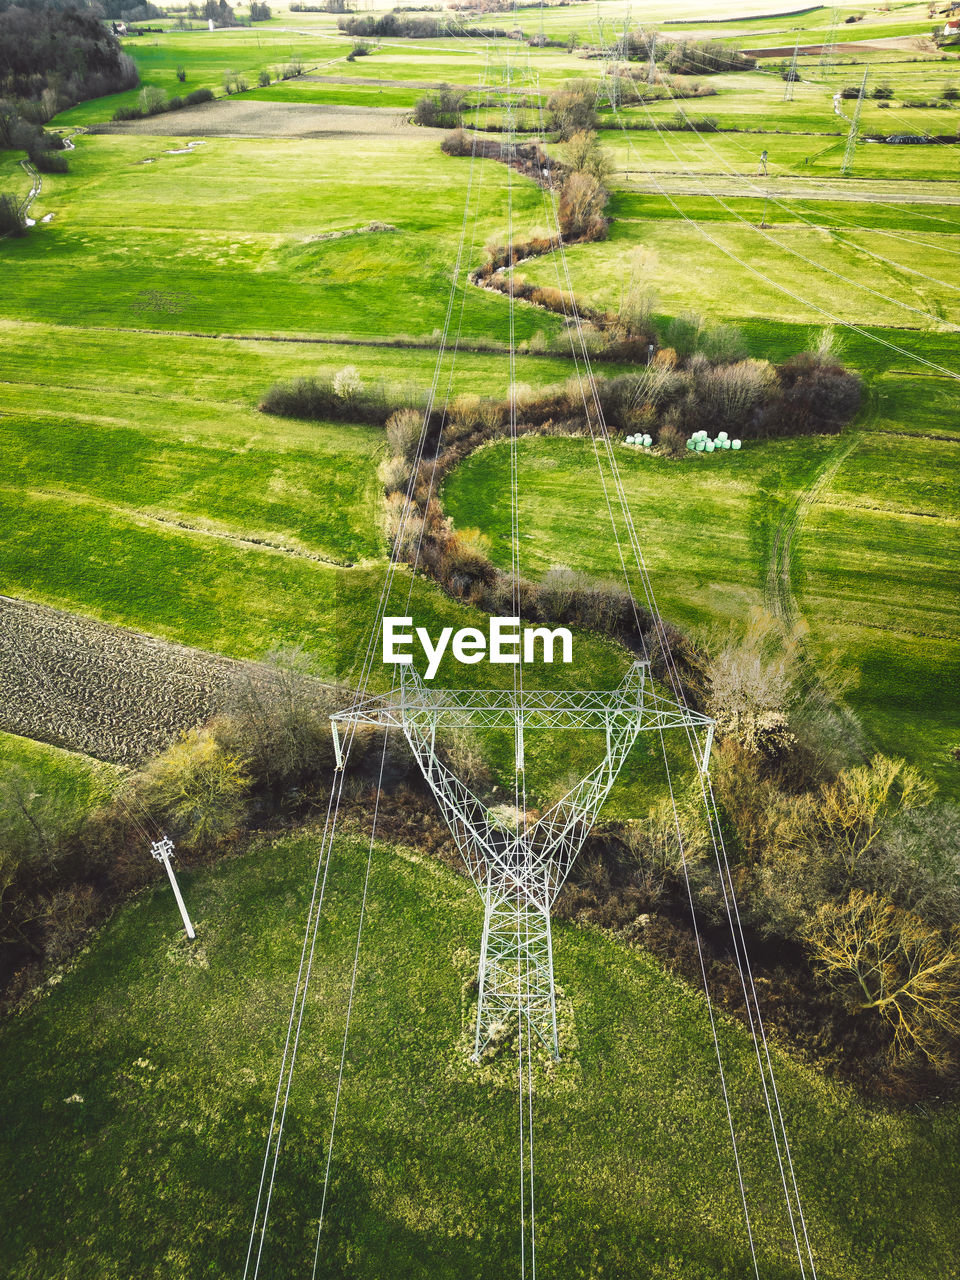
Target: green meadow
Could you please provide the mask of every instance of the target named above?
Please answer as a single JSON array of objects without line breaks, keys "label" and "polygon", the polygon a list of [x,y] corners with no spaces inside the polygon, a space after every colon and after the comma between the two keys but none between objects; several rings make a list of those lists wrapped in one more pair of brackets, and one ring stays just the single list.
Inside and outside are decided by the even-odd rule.
[{"label": "green meadow", "polygon": [[[244,856],[180,877],[199,932],[195,946],[184,943],[167,888],[141,896],[112,920],[78,962],[38,1003],[0,1030],[6,1141],[0,1151],[5,1273],[13,1280],[56,1274],[112,1280],[231,1275],[243,1269],[317,846],[316,833],[257,844]],[[477,1068],[468,1062],[475,954],[481,926],[480,902],[470,882],[408,849],[373,847],[364,931],[319,1258],[323,1276],[498,1277],[515,1270],[519,1236],[516,1069],[510,1052]],[[705,1000],[646,955],[588,927],[556,926],[562,1060],[535,1068],[537,1257],[544,1275],[643,1275],[651,1280],[740,1278],[750,1266]],[[891,1111],[826,1082],[774,1048],[780,1095],[819,1274],[843,1280],[949,1275],[960,1263],[953,1205],[958,1139],[956,1108]],[[313,1255],[367,848],[345,837],[335,847],[264,1253],[270,1275],[296,1275]],[[741,1027],[719,1017],[719,1045],[728,1079],[736,1081],[732,1111],[762,1276],[798,1274],[750,1041]]]},{"label": "green meadow", "polygon": [[[0,241],[0,592],[241,659],[299,645],[323,677],[357,681],[388,567],[379,467],[387,453],[382,426],[268,417],[257,406],[274,382],[355,370],[364,385],[418,405],[434,377],[450,293],[458,352],[439,366],[438,393],[505,396],[510,378],[508,301],[465,278],[507,234],[507,190],[516,235],[546,229],[551,212],[539,187],[495,163],[442,156],[439,135],[404,120],[428,83],[475,86],[504,53],[473,39],[381,40],[354,62],[335,16],[275,10],[270,22],[228,31],[173,31],[125,40],[145,84],[173,95],[270,70],[271,83],[200,111],[111,126],[113,111],[137,102],[139,90],[73,107],[51,125],[74,134],[68,175],[45,175],[25,238]],[[659,325],[687,311],[739,328],[750,355],[782,362],[834,328],[844,362],[864,377],[864,409],[840,436],[749,442],[740,452],[667,460],[614,446],[658,601],[667,619],[710,643],[762,608],[804,635],[807,655],[843,676],[842,699],[867,749],[907,757],[949,797],[960,795],[957,595],[960,506],[960,147],[858,144],[851,176],[840,175],[847,124],[833,112],[833,92],[863,75],[894,85],[892,107],[865,106],[865,127],[947,133],[960,109],[902,106],[960,79],[958,58],[904,45],[848,54],[822,78],[812,57],[790,103],[775,69],[700,78],[718,93],[681,104],[690,117],[716,116],[721,133],[659,132],[678,104],[657,104],[601,114],[601,139],[613,158],[608,239],[567,250],[572,287],[587,305],[614,308],[633,279],[645,288]],[[5,1139],[0,1145],[3,1274],[17,1280],[241,1275],[319,836],[310,830],[281,838],[252,837],[216,866],[181,871],[199,941],[185,945],[166,885],[123,906],[32,1004],[0,1028]],[[412,850],[376,844],[319,1275],[497,1280],[516,1271],[519,1240],[515,1057],[473,1067],[467,1061],[482,913],[470,883]],[[635,946],[586,926],[556,925],[563,1061],[535,1068],[539,1264],[543,1277],[742,1280],[750,1265],[705,999]],[[954,1195],[959,1135],[955,1103],[896,1108],[832,1082],[774,1046],[778,1079],[820,1280],[928,1280],[960,1271]],[[266,1257],[270,1275],[300,1275],[313,1250],[367,849],[346,835],[336,845]],[[601,75],[591,43],[623,21],[757,48],[823,40],[831,10],[732,0],[708,22],[702,6],[606,1],[517,10],[518,25],[577,47],[516,48],[547,96],[568,79]],[[561,564],[610,581],[618,563],[588,442],[553,436],[520,441],[520,568],[534,579]],[[798,1277],[749,1038],[723,1015],[718,1022],[763,1277]],[[442,499],[457,529],[482,533],[493,561],[509,568],[509,455],[502,443],[471,455],[448,477]],[[0,734],[0,778],[23,774],[81,809],[109,794],[118,774],[82,757]],[[515,382],[536,391],[574,375],[560,317],[523,302],[514,309]],[[387,605],[431,630],[485,624],[485,617],[402,568]],[[921,38],[931,27],[924,4],[844,7],[838,40]],[[530,797],[547,803],[571,773],[591,767],[600,743],[530,740]],[[616,685],[630,661],[622,646],[578,632],[575,667],[530,673],[569,688]],[[606,813],[643,816],[665,790],[647,744],[637,744]],[[31,185],[18,154],[0,151],[0,189],[25,196]],[[512,744],[491,735],[485,742],[496,781],[512,788]],[[529,281],[556,286],[559,264],[553,255],[517,267]],[[679,741],[667,753],[682,790],[691,773]],[[495,682],[502,669],[469,668],[469,683]],[[278,81],[276,70],[296,58],[306,75]],[[489,13],[464,21],[512,26],[513,15]],[[769,150],[770,178],[755,177],[760,150]],[[465,678],[448,658],[437,682]],[[597,361],[601,376],[629,367]]]},{"label": "green meadow", "polygon": [[[854,684],[846,695],[865,732],[867,745],[891,754],[907,753],[951,791],[956,791],[955,769],[944,748],[960,736],[957,701],[947,694],[956,678],[958,609],[956,595],[960,479],[953,459],[956,443],[919,437],[908,441],[878,430],[839,438],[752,443],[738,453],[699,455],[677,462],[649,457],[627,445],[618,446],[618,460],[657,599],[665,614],[708,639],[743,627],[753,609],[766,609],[792,623],[795,609],[807,628],[814,651],[839,664]],[[523,568],[536,576],[558,563],[597,575],[610,574],[616,555],[592,447],[586,441],[524,440],[520,447],[524,480],[519,517]],[[501,446],[480,451],[465,463],[446,485],[446,506],[458,528],[478,528],[489,537],[493,558],[509,568],[508,448]],[[788,600],[781,599],[782,542],[790,533]],[[904,581],[923,581],[923,593],[904,596]],[[563,500],[570,491],[582,495],[574,515]]]},{"label": "green meadow", "polygon": [[121,776],[121,770],[83,755],[0,731],[0,788],[13,779],[19,786],[24,778],[29,779],[31,789],[42,798],[50,797],[64,814],[82,812],[107,799]]},{"label": "green meadow", "polygon": [[[431,380],[460,237],[464,253],[452,314],[462,350],[442,383],[452,391],[503,395],[506,345],[509,316],[504,297],[467,286],[466,270],[482,261],[486,242],[506,235],[504,167],[441,156],[437,136],[376,115],[377,106],[409,107],[425,82],[477,83],[489,51],[481,41],[383,39],[355,61],[333,15],[277,12],[268,23],[228,31],[176,30],[126,40],[146,83],[171,94],[268,69],[272,83],[223,103],[216,136],[181,136],[177,112],[110,133],[76,133],[69,175],[48,175],[30,216],[54,216],[23,239],[5,242],[0,309],[0,428],[5,466],[0,496],[8,516],[0,557],[9,591],[233,654],[255,657],[305,628],[323,670],[343,669],[334,619],[341,584],[378,582],[385,562],[377,468],[385,453],[379,428],[266,419],[256,404],[275,380],[355,368],[364,383],[416,403]],[[822,80],[811,58],[791,103],[770,69],[706,78],[717,94],[684,101],[684,111],[716,116],[725,133],[622,129],[608,111],[600,137],[614,159],[609,239],[568,250],[572,284],[584,301],[609,308],[638,275],[665,317],[689,310],[741,326],[752,354],[783,360],[833,320],[869,391],[853,449],[791,537],[791,592],[815,650],[840,642],[853,673],[849,702],[880,742],[900,741],[950,789],[951,710],[933,692],[955,662],[947,572],[933,572],[957,513],[952,445],[958,421],[954,328],[960,317],[960,190],[950,148],[858,146],[852,178],[839,175],[845,126],[831,99],[856,68],[835,64]],[[807,491],[834,442],[810,441],[745,449],[720,484],[693,460],[678,465],[628,458],[666,612],[687,626],[725,625],[764,598],[771,528]],[[531,572],[570,561],[603,573],[601,540],[582,538],[597,514],[592,500],[565,523],[563,482],[578,445],[546,440],[530,482]],[[680,9],[663,33],[739,41],[822,38],[829,11],[766,15],[749,6],[714,25]],[[524,303],[516,308],[517,381],[534,388],[563,382],[571,371],[561,353],[561,319]],[[937,56],[880,48],[864,57],[897,93],[887,113],[911,127],[953,119],[954,107],[926,113],[901,105],[930,77],[947,84],[953,69]],[[545,94],[570,75],[598,76],[586,7],[542,11],[545,33],[560,21],[580,32],[580,49],[531,49],[525,55]],[[496,531],[503,478],[496,451],[471,460],[447,487],[458,523]],[[923,32],[920,5],[869,10],[842,38]],[[514,227],[542,230],[550,212],[532,182],[511,180]],[[357,111],[358,131],[307,137],[330,104]],[[929,604],[888,617],[904,578],[928,576]],[[890,474],[937,478],[930,501],[886,494]],[[115,100],[74,107],[54,123],[70,129],[109,119]],[[665,124],[677,106],[670,101],[623,110],[624,124]],[[886,644],[910,692],[886,705],[893,678],[875,679]],[[534,283],[557,284],[559,264],[551,256],[517,268]],[[2,155],[2,182],[23,193],[30,182],[13,153]],[[240,109],[257,111],[258,138],[229,123]],[[278,69],[297,58],[306,76],[277,81]],[[848,479],[862,497],[855,507],[833,490]],[[755,178],[759,149],[768,149],[771,180]],[[917,716],[904,734],[896,726],[908,704]],[[608,3],[603,21],[623,20],[624,6]],[[855,554],[834,564],[834,539]],[[468,187],[477,217],[463,220]],[[874,436],[885,452],[864,462]]]}]

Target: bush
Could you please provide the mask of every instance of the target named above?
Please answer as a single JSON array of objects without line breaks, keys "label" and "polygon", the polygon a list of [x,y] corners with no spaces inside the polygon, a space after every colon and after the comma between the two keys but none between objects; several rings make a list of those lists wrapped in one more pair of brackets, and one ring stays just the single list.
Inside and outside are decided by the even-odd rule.
[{"label": "bush", "polygon": [[166,93],[157,86],[146,86],[139,95],[140,110],[147,116],[153,116],[159,114],[166,108]]},{"label": "bush", "polygon": [[795,643],[784,644],[778,628],[768,615],[756,613],[751,617],[744,639],[732,639],[710,659],[707,668],[709,714],[716,720],[718,734],[736,743],[749,755],[775,757],[790,749],[795,741],[789,714],[798,697],[797,647]]},{"label": "bush", "polygon": [[323,776],[334,762],[329,716],[343,700],[337,692],[317,682],[307,657],[299,648],[273,651],[260,666],[239,671],[225,698],[223,714],[212,727],[219,747],[231,758],[243,761],[243,767],[260,787],[266,787],[276,800],[281,793]]},{"label": "bush", "polygon": [[392,414],[386,421],[386,434],[392,456],[403,459],[407,464],[413,459],[422,433],[423,423],[423,415],[412,409],[400,409]]},{"label": "bush", "polygon": [[29,160],[39,172],[51,174],[58,173],[67,173],[69,169],[69,163],[67,157],[62,151],[52,150],[41,150],[28,153]]},{"label": "bush", "polygon": [[270,72],[266,69],[261,69],[258,76],[258,83],[259,87],[268,87],[271,82]]},{"label": "bush", "polygon": [[693,312],[685,312],[678,316],[670,318],[660,332],[660,342],[662,347],[673,351],[680,360],[686,360],[697,351],[705,326],[703,317]]},{"label": "bush", "polygon": [[901,910],[873,894],[854,892],[841,905],[823,904],[806,933],[816,963],[826,979],[856,1010],[879,1018],[891,1034],[893,1051],[899,1058],[924,1057],[940,1072],[954,1065],[956,1043],[960,1037],[960,939],[956,934],[945,936],[912,913]]},{"label": "bush", "polygon": [[462,128],[457,128],[445,136],[441,143],[441,150],[446,154],[452,156],[466,156],[471,154],[474,146],[474,139],[466,134]]},{"label": "bush", "polygon": [[190,106],[199,105],[214,100],[215,96],[212,90],[208,88],[200,88],[189,93],[185,99],[185,105]]},{"label": "bush", "polygon": [[185,83],[187,76],[186,70],[183,66],[178,64],[176,71],[177,80],[181,83]]},{"label": "bush", "polygon": [[613,163],[610,153],[599,145],[596,133],[582,130],[571,135],[562,148],[562,155],[564,163],[571,172],[586,172],[602,185],[609,177],[613,168]]},{"label": "bush", "polygon": [[678,458],[685,456],[686,450],[686,434],[668,423],[658,433],[657,444],[667,457]]},{"label": "bush", "polygon": [[242,760],[238,755],[223,750],[209,729],[192,730],[149,764],[136,781],[138,799],[159,816],[180,844],[198,850],[214,848],[236,835],[246,816],[249,778]]},{"label": "bush", "polygon": [[463,99],[463,92],[446,85],[441,85],[436,92],[425,95],[418,100],[415,106],[413,116],[414,123],[426,127],[459,129],[461,122]]},{"label": "bush", "polygon": [[349,378],[346,369],[338,374],[340,391],[334,384],[335,379],[305,378],[275,384],[269,389],[259,406],[262,412],[284,416],[321,421],[326,420],[382,424],[394,406],[389,403],[385,391],[354,386],[355,369]]},{"label": "bush", "polygon": [[607,200],[606,190],[591,174],[584,172],[575,172],[568,175],[561,189],[558,204],[558,217],[561,233],[566,240],[597,240],[605,237],[608,225],[603,213]]},{"label": "bush", "polygon": [[0,193],[0,235],[21,236],[26,233],[27,227],[22,205],[16,197],[8,193]]},{"label": "bush", "polygon": [[568,139],[578,132],[595,132],[598,122],[598,116],[596,110],[596,89],[589,81],[572,82],[567,88],[554,92],[548,100],[549,125],[561,139]]},{"label": "bush", "polygon": [[856,374],[851,373],[830,357],[824,358],[811,352],[788,359],[778,370],[783,390],[779,407],[778,431],[783,434],[796,434],[818,432],[835,432],[852,419],[859,410],[862,397],[862,382]]}]

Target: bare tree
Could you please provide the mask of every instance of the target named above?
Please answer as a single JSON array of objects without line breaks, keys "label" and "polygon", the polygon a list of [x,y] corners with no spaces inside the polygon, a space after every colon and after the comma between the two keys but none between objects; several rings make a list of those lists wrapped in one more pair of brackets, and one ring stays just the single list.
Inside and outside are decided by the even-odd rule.
[{"label": "bare tree", "polygon": [[942,1071],[953,1061],[950,1042],[960,1038],[960,942],[956,930],[948,936],[874,894],[853,891],[842,905],[826,904],[820,908],[806,935],[816,962],[829,983],[846,996],[855,1008],[876,1014],[892,1032],[894,1050],[903,1058],[920,1053]]}]

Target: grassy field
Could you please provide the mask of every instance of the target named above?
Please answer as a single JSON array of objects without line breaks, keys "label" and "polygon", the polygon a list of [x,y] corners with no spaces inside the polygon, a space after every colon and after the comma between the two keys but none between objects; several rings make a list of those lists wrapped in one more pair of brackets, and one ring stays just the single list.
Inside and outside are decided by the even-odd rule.
[{"label": "grassy field", "polygon": [[[868,746],[913,758],[951,794],[959,791],[955,764],[948,752],[960,739],[957,700],[942,693],[956,681],[958,665],[955,549],[960,497],[954,442],[926,438],[905,439],[879,430],[871,434],[748,444],[739,454],[703,455],[676,462],[647,457],[626,446],[618,446],[618,459],[659,604],[666,615],[703,634],[742,627],[753,608],[766,608],[792,626],[796,610],[808,627],[814,651],[839,664],[852,684],[846,699],[862,722]],[[601,576],[610,573],[616,554],[592,449],[584,440],[523,440],[520,521],[523,569],[536,577],[560,563]],[[508,449],[502,446],[480,451],[446,485],[446,505],[458,528],[478,528],[490,538],[494,559],[509,567]],[[780,574],[784,540],[788,539],[786,600]],[[575,513],[564,499],[571,491],[581,496]],[[923,593],[912,597],[907,584],[923,581]]]},{"label": "grassy field", "polygon": [[[69,175],[46,175],[29,236],[0,242],[0,591],[241,659],[302,645],[319,674],[356,681],[387,566],[377,470],[386,450],[381,427],[270,418],[256,407],[274,381],[355,368],[364,383],[416,403],[432,378],[457,246],[467,230],[453,321],[462,345],[440,388],[503,397],[509,376],[507,300],[464,283],[489,240],[506,235],[506,170],[491,161],[473,167],[478,216],[463,220],[471,163],[440,155],[438,135],[403,120],[427,83],[477,84],[489,51],[480,39],[385,40],[355,62],[334,15],[277,12],[268,23],[230,31],[172,31],[125,41],[147,84],[172,95],[271,69],[271,84],[196,114],[173,113],[110,133],[77,133]],[[752,355],[781,360],[815,342],[828,313],[839,318],[844,360],[866,378],[861,418],[840,437],[750,443],[740,452],[671,462],[616,449],[661,608],[695,635],[724,635],[757,606],[806,631],[809,652],[849,676],[844,702],[863,727],[863,746],[909,757],[949,795],[960,795],[957,618],[960,384],[956,325],[960,322],[960,180],[956,147],[859,146],[851,178],[840,176],[846,121],[833,112],[833,92],[863,75],[894,86],[892,106],[865,105],[865,128],[949,131],[960,109],[903,107],[960,80],[960,64],[903,44],[848,54],[821,79],[811,57],[791,103],[775,70],[714,77],[717,95],[686,101],[688,114],[717,116],[722,133],[623,131],[606,111],[601,135],[615,162],[609,239],[569,250],[573,287],[587,303],[612,307],[634,271],[654,293],[659,320],[690,309],[739,326]],[[312,832],[254,844],[214,868],[181,874],[199,940],[186,944],[166,885],[127,904],[32,1006],[0,1028],[2,1272],[13,1280],[169,1280],[241,1274],[318,837]],[[481,918],[473,887],[408,849],[376,847],[319,1276],[496,1280],[517,1270],[516,1058],[475,1069],[466,1059]],[[744,1280],[750,1269],[705,1000],[641,952],[584,927],[556,926],[563,1063],[536,1069],[538,1257],[542,1274],[581,1280]],[[775,1049],[779,1081],[820,1280],[927,1280],[960,1274],[955,1195],[960,1137],[956,1104],[896,1110],[829,1082]],[[345,836],[337,844],[265,1263],[271,1276],[299,1275],[312,1253],[366,849]],[[610,580],[616,564],[591,451],[580,439],[528,438],[521,443],[521,569],[534,578],[559,562]],[[718,1021],[765,1280],[796,1280],[750,1040],[724,1017]],[[673,7],[630,4],[632,22],[755,48],[823,40],[831,10],[749,0]],[[498,565],[510,563],[507,450],[498,444],[471,456],[448,480],[443,500],[457,527],[482,530]],[[598,79],[595,4],[518,10],[519,25],[582,47],[522,49],[545,95],[572,76]],[[82,809],[108,791],[117,775],[83,758],[0,734],[0,778],[16,770]],[[516,381],[540,389],[570,377],[558,316],[518,305]],[[595,761],[600,743],[530,736],[528,791],[537,804]],[[387,606],[433,631],[484,621],[404,569]],[[615,685],[628,662],[618,645],[578,634],[575,665],[548,673],[566,687]],[[925,4],[870,5],[837,35],[844,42],[926,33]],[[647,743],[637,744],[606,813],[642,815],[664,790]],[[53,124],[70,131],[107,122],[137,91],[73,107]],[[519,233],[545,226],[541,191],[515,177],[512,218]],[[14,153],[0,151],[0,190],[26,194],[31,182]],[[512,744],[492,734],[485,743],[497,781],[512,781]],[[677,109],[671,101],[624,111],[627,123],[664,124]],[[602,0],[607,38],[628,13],[627,0]],[[556,284],[554,260],[522,264],[527,279]],[[504,668],[469,667],[469,684],[495,682]],[[670,742],[670,766],[684,788],[683,742]],[[276,69],[297,57],[307,75],[278,81]],[[437,682],[463,683],[464,670],[447,660]],[[771,179],[754,179],[760,150],[769,150]],[[465,20],[512,26],[512,14]]]},{"label": "grassy field", "polygon": [[[5,1126],[0,1155],[5,1274],[14,1280],[57,1274],[92,1280],[234,1274],[242,1269],[316,843],[310,836],[264,845],[213,870],[180,876],[199,932],[196,945],[185,943],[165,885],[124,910],[44,999],[0,1031]],[[480,911],[472,885],[408,851],[376,847],[318,1275],[498,1278],[514,1269],[519,1234],[515,1065],[471,1066],[466,1058]],[[643,955],[585,928],[556,928],[557,978],[563,988],[561,1065],[536,1070],[538,1261],[545,1274],[739,1280],[749,1265],[705,1002]],[[960,1263],[951,1181],[957,1170],[957,1110],[887,1112],[825,1082],[776,1053],[781,1094],[819,1274],[840,1280],[950,1275]],[[365,850],[345,838],[336,849],[264,1260],[272,1276],[297,1276],[312,1255]],[[721,1018],[718,1026],[764,1276],[796,1275],[750,1043],[743,1030]]]},{"label": "grassy field", "polygon": [[[184,144],[161,137],[118,136],[78,138],[70,175],[47,185],[33,215],[56,214],[45,233],[4,244],[6,317],[125,329],[165,329],[207,334],[240,333],[387,338],[402,334],[428,336],[442,324],[470,174],[470,162],[437,157],[437,136],[327,139],[319,165],[315,142],[287,139],[207,139],[190,154],[175,154]],[[504,167],[484,161],[474,262],[485,239],[503,227]],[[490,295],[470,289],[462,322],[463,338],[507,338],[505,309]],[[517,191],[517,216],[542,221],[540,193],[529,183]],[[558,327],[555,321],[530,311],[519,321],[518,340]],[[167,310],[150,295],[157,292],[174,295]],[[344,229],[359,233],[332,240],[321,237]],[[389,231],[359,232],[372,222],[383,223]],[[66,211],[59,202],[59,192],[70,192]],[[235,181],[242,155],[244,182]]]},{"label": "grassy field", "polygon": [[108,797],[121,774],[120,770],[79,754],[10,734],[0,732],[0,786],[8,777],[29,778],[33,789],[42,796],[48,793],[56,797],[57,804],[66,813],[82,813]]},{"label": "grassy field", "polygon": [[[177,64],[187,68],[186,90],[300,56],[310,76],[345,75],[366,85],[290,79],[223,104],[222,133],[181,155],[176,113],[147,124],[153,133],[78,136],[69,175],[48,177],[32,213],[55,218],[24,240],[5,243],[0,318],[0,428],[5,470],[0,497],[9,518],[0,556],[7,591],[246,657],[303,636],[325,672],[353,667],[336,638],[339,602],[355,597],[362,620],[384,559],[376,469],[384,451],[379,429],[279,421],[256,413],[257,400],[274,380],[355,367],[367,384],[387,383],[414,399],[431,378],[471,165],[438,155],[436,135],[405,129],[310,139],[313,116],[278,117],[273,109],[314,111],[331,102],[368,112],[439,78],[469,84],[485,53],[480,42],[391,40],[353,63],[330,15],[281,15],[251,30],[174,32],[127,41],[146,82],[175,93]],[[568,252],[574,287],[590,303],[613,305],[637,261],[664,314],[692,309],[741,324],[753,353],[781,359],[806,345],[829,311],[920,357],[948,367],[956,360],[951,324],[960,318],[960,206],[943,202],[960,192],[943,162],[944,148],[862,148],[843,200],[833,196],[843,139],[816,135],[844,129],[830,97],[851,71],[835,66],[826,83],[804,82],[785,104],[780,80],[763,72],[714,77],[717,95],[687,104],[746,132],[709,134],[604,131],[617,163],[610,239]],[[818,646],[838,635],[858,672],[876,669],[888,644],[917,694],[884,702],[894,680],[864,680],[851,699],[884,743],[898,737],[947,784],[952,711],[934,692],[952,668],[950,591],[933,569],[956,508],[955,464],[948,443],[906,439],[954,435],[960,416],[956,382],[849,331],[845,356],[869,378],[871,402],[857,429],[882,435],[887,471],[938,476],[932,502],[886,497],[887,474],[857,446],[833,481],[862,486],[857,509],[823,491],[793,545],[791,590]],[[733,487],[702,471],[691,503],[691,466],[629,462],[658,488],[637,493],[666,611],[688,626],[731,620],[764,597],[771,528],[813,481],[832,441],[745,451]],[[528,480],[536,532],[530,568],[572,558],[601,574],[609,567],[600,551],[571,546],[549,472],[538,470]],[[464,345],[507,339],[504,298],[461,285],[456,312]],[[485,240],[505,231],[503,166],[481,163],[478,220],[468,230],[466,266],[480,262]],[[497,520],[499,472],[470,492],[487,454],[450,483],[458,521],[486,527]],[[500,353],[461,351],[452,374],[454,390],[503,393],[507,363]],[[876,556],[876,576],[837,569],[818,532],[836,506],[837,536]],[[880,617],[896,600],[907,568],[930,567],[929,617]],[[569,73],[598,75],[597,65],[560,49],[530,50],[545,89]],[[520,354],[515,376],[533,388],[563,381],[572,367],[563,357]],[[904,98],[917,91],[922,67],[877,50],[877,69]],[[514,224],[526,231],[544,224],[542,198],[529,182],[514,181]],[[517,340],[560,337],[559,318],[525,305],[516,309]],[[816,30],[826,12],[748,21],[749,10],[734,15],[743,39],[801,22]],[[547,258],[520,268],[530,280],[556,283],[556,263]],[[758,149],[767,145],[775,181],[764,188],[753,179]],[[243,112],[287,136],[241,138]],[[650,190],[649,175],[689,184],[670,201]],[[57,124],[83,123],[112,104],[106,100],[68,112]],[[663,120],[675,107],[668,103],[625,111],[626,118]],[[25,190],[28,176],[4,152],[3,180]],[[898,736],[895,722],[907,704],[919,717],[912,732]],[[567,527],[587,530],[595,512],[587,503]],[[544,14],[583,23],[586,8]],[[711,535],[727,542],[722,566],[711,552]],[[916,5],[896,10],[895,23],[916,21]],[[683,543],[683,575],[667,571]],[[538,524],[549,501],[558,515]],[[683,539],[695,524],[707,535]]]}]

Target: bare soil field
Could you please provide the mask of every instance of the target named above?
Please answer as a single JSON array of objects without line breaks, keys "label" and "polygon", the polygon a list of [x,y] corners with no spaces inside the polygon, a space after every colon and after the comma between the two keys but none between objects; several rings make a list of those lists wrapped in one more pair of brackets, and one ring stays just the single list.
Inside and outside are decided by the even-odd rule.
[{"label": "bare soil field", "polygon": [[347,136],[424,135],[425,130],[409,123],[410,110],[402,108],[376,108],[227,99],[139,120],[96,126],[96,132],[121,133],[176,137],[248,137],[310,139]]},{"label": "bare soil field", "polygon": [[28,602],[0,596],[0,730],[70,749],[119,765],[134,765],[166,746],[177,735],[210,717],[219,708],[228,689],[248,665]]}]

